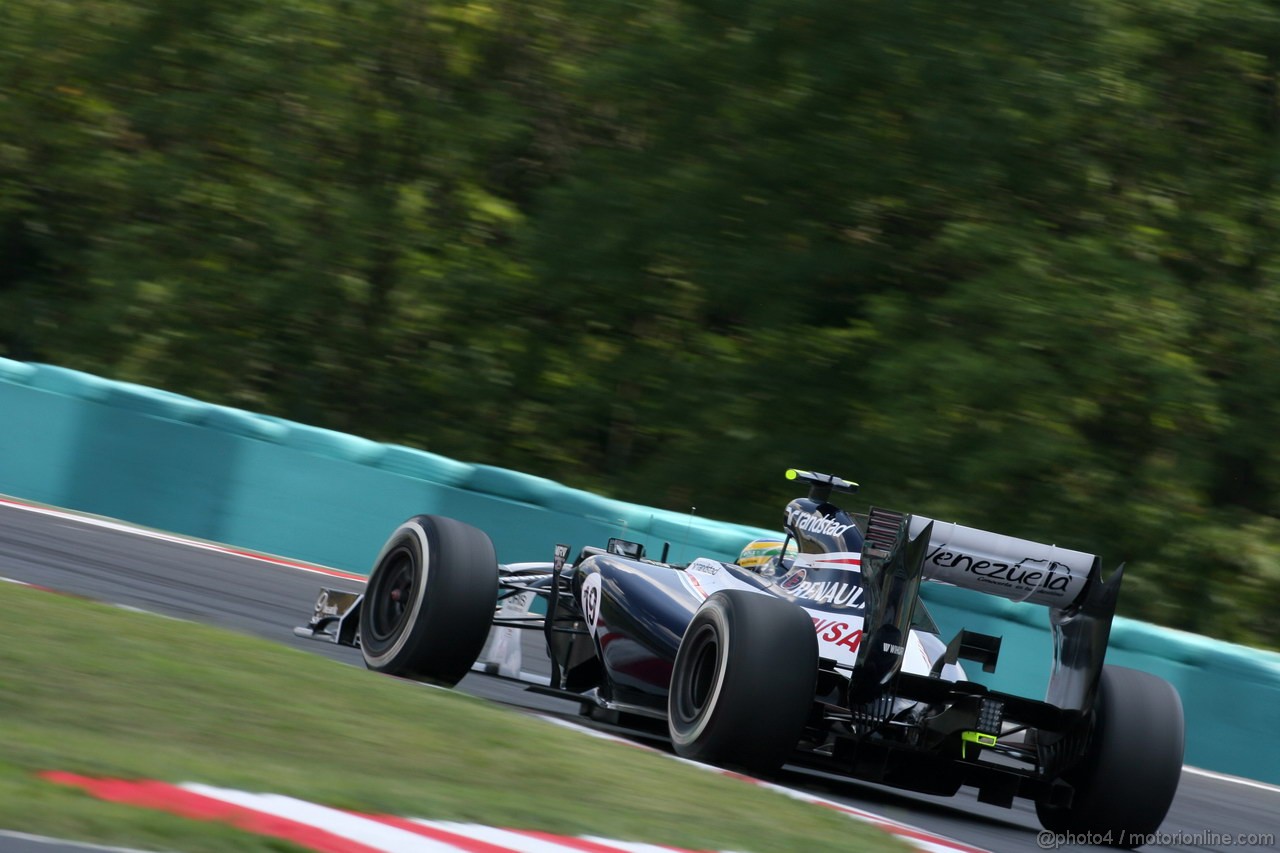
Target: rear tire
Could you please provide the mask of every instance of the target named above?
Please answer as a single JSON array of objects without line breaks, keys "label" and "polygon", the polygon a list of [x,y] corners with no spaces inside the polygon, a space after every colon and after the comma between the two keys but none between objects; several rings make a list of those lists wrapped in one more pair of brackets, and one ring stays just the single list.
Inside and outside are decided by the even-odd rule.
[{"label": "rear tire", "polygon": [[715,764],[735,766],[757,773],[771,773],[785,762],[800,738],[814,701],[818,664],[818,644],[811,617],[797,605],[767,595],[739,590],[724,590],[711,595],[694,616],[683,637],[675,660],[668,702],[668,729],[675,751],[683,757]]},{"label": "rear tire", "polygon": [[1147,673],[1122,667],[1104,666],[1095,703],[1094,729],[1084,757],[1061,777],[1075,788],[1072,805],[1065,808],[1037,802],[1037,814],[1044,828],[1057,833],[1090,834],[1110,839],[1111,846],[1131,848],[1143,844],[1146,836],[1156,832],[1166,816],[1180,781],[1184,749],[1184,720],[1180,696],[1168,682]]},{"label": "rear tire", "polygon": [[476,528],[450,518],[421,514],[406,521],[387,539],[370,575],[360,613],[360,633],[362,653],[367,667],[378,672],[451,686],[457,683],[476,661],[488,635],[497,600],[498,574],[496,555],[488,535]]}]

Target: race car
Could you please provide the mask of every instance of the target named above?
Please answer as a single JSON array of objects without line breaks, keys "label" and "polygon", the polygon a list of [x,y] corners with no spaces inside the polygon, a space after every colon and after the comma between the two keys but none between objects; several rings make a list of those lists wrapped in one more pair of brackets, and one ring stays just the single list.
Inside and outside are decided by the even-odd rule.
[{"label": "race car", "polygon": [[[450,686],[474,669],[525,682],[531,689],[575,700],[590,717],[664,732],[678,755],[767,776],[786,764],[942,796],[973,786],[981,802],[1010,806],[1016,798],[1030,798],[1045,829],[1082,834],[1130,848],[1160,828],[1181,777],[1184,731],[1181,701],[1170,684],[1150,674],[1103,664],[1124,566],[1105,579],[1094,555],[878,508],[856,518],[832,502],[833,494],[856,492],[857,485],[834,475],[791,469],[786,477],[807,487],[807,494],[788,503],[781,541],[751,543],[735,564],[704,557],[679,565],[647,558],[641,544],[617,538],[570,556],[569,545],[557,545],[552,561],[498,565],[489,535],[455,519],[428,515],[411,517],[392,534],[378,556],[363,594],[322,590],[311,619],[297,634],[358,647],[369,669]],[[944,641],[918,594],[926,579],[1047,607],[1055,654],[1044,700],[997,692],[965,677],[961,660],[995,671],[1001,638],[964,630]],[[550,676],[540,678],[523,669],[519,634],[539,631],[550,662]]]}]

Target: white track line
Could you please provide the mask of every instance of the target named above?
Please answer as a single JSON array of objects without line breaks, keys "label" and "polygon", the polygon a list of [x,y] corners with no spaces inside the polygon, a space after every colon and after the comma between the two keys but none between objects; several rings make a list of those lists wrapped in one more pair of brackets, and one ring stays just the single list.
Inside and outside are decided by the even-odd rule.
[{"label": "white track line", "polygon": [[[260,836],[283,840],[302,848],[330,853],[561,853],[689,853],[693,850],[583,836],[575,837],[534,830],[503,829],[472,823],[433,821],[341,810],[301,799],[270,793],[254,793],[197,783],[171,784],[166,782],[86,777],[58,771],[39,774],[51,783],[84,789],[89,795],[109,801],[232,826]],[[118,849],[88,847],[115,853]]]},{"label": "white track line", "polygon": [[5,576],[0,576],[0,582],[23,586],[52,594],[92,601],[124,611],[146,615],[177,622],[196,624],[190,620],[161,613],[126,604],[111,602],[104,602],[50,588]]},{"label": "white track line", "polygon": [[1184,765],[1183,772],[1219,781],[1236,784],[1273,793],[1280,794],[1280,786],[1203,769]]},{"label": "white track line", "polygon": [[[574,853],[578,849],[572,837],[550,834],[534,834],[471,823],[426,820],[414,818],[399,820],[403,828],[387,824],[376,815],[343,811],[296,798],[274,794],[252,793],[195,783],[185,783],[177,787],[204,797],[225,802],[246,810],[277,816],[301,824],[317,828],[365,846],[393,853],[455,853],[459,851],[502,850],[511,853]],[[692,853],[681,849],[591,837],[583,838],[615,853]]]},{"label": "white track line", "polygon": [[452,853],[457,850],[456,846],[441,843],[349,813],[283,795],[249,793],[195,783],[188,783],[178,786],[194,793],[254,811],[286,818],[389,853]]},{"label": "white track line", "polygon": [[0,839],[8,838],[25,842],[54,845],[74,848],[78,850],[91,851],[95,853],[146,853],[148,852],[130,848],[107,846],[50,837],[9,830],[0,830]]},{"label": "white track line", "polygon": [[64,510],[36,505],[8,498],[0,498],[0,505],[28,512],[69,520],[91,526],[181,545],[312,573],[365,583],[367,576],[275,556],[239,549],[229,546],[158,531],[96,516],[79,514]]}]

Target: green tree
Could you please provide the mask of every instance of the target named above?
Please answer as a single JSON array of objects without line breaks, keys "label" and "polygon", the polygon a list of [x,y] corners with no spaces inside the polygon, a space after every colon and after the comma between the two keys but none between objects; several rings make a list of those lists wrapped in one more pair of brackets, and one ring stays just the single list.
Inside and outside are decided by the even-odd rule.
[{"label": "green tree", "polygon": [[1019,3],[663,0],[659,2],[262,0],[11,0],[0,7],[0,354],[62,364],[482,462],[501,464],[666,507],[776,526],[783,467],[800,464],[861,479],[870,501],[1097,552],[1130,563],[1128,613],[1230,638],[1277,645],[1280,384],[1276,239],[1280,12],[1264,0],[1082,0],[1049,8]]}]

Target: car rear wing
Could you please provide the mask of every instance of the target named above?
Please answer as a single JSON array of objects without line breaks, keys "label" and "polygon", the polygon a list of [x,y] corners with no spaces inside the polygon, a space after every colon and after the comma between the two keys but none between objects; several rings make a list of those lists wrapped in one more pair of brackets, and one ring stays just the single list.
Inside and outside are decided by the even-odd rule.
[{"label": "car rear wing", "polygon": [[929,528],[928,550],[923,567],[924,579],[948,583],[1018,601],[1026,601],[1052,607],[1066,607],[1075,603],[1084,591],[1099,561],[1095,555],[919,516],[910,516],[908,534],[913,539]]},{"label": "car rear wing", "polygon": [[[1123,572],[1123,565],[1104,581],[1098,556],[918,516],[909,516],[874,508],[868,518],[862,566],[866,611],[865,637],[851,684],[851,697],[869,702],[890,691],[901,664],[901,657],[921,581],[930,580],[1048,607],[1054,654],[1046,702],[1068,712],[1091,709],[1108,642]],[[959,648],[964,645],[963,631],[952,644]]]}]

